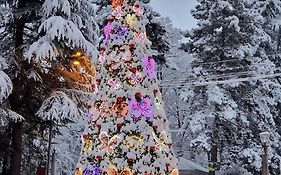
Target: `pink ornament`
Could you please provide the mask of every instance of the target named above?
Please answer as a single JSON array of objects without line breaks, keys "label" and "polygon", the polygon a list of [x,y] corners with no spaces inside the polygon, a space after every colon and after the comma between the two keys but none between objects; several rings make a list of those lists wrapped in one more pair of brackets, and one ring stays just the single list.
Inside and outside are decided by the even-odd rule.
[{"label": "pink ornament", "polygon": [[112,88],[116,90],[120,88],[121,86],[121,85],[120,81],[119,81],[115,79],[111,79],[107,81],[109,82],[108,83]]},{"label": "pink ornament", "polygon": [[151,78],[156,78],[156,76],[157,74],[155,70],[156,64],[153,58],[148,56],[146,56],[145,58],[144,56],[143,62],[146,68],[146,72],[148,77]]},{"label": "pink ornament", "polygon": [[142,15],[143,13],[143,11],[139,4],[135,4],[133,8],[134,12],[135,12],[139,15]]},{"label": "pink ornament", "polygon": [[123,7],[119,6],[117,8],[113,10],[112,15],[113,16],[117,19],[121,19],[122,17],[122,8]]},{"label": "pink ornament", "polygon": [[104,53],[100,55],[99,60],[103,65],[105,62],[105,58],[106,60],[105,55]]},{"label": "pink ornament", "polygon": [[141,78],[142,77],[140,73],[135,73],[135,74],[132,72],[129,73],[130,83],[131,85],[135,85],[139,83]]},{"label": "pink ornament", "polygon": [[113,136],[110,140],[108,134],[105,132],[101,132],[99,136],[99,139],[101,143],[102,144],[98,146],[99,151],[100,150],[103,150],[107,152],[108,154],[112,155],[114,153],[113,146],[114,145],[116,145],[118,140],[118,136],[117,135]]}]

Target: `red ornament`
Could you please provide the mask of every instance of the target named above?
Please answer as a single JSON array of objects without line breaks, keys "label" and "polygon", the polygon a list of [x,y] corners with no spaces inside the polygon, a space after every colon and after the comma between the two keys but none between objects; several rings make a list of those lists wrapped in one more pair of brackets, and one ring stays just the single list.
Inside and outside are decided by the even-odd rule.
[{"label": "red ornament", "polygon": [[100,48],[101,52],[104,52],[105,50],[105,48]]},{"label": "red ornament", "polygon": [[158,93],[158,90],[153,90],[154,95]]},{"label": "red ornament", "polygon": [[90,109],[93,107],[90,105],[88,105],[87,108]]},{"label": "red ornament", "polygon": [[134,159],[132,158],[128,158],[127,162],[129,163],[133,163],[134,161]]},{"label": "red ornament", "polygon": [[91,84],[92,89],[96,89],[96,84]]},{"label": "red ornament", "polygon": [[120,129],[121,128],[123,124],[121,123],[117,123],[117,128]]},{"label": "red ornament", "polygon": [[98,129],[102,128],[100,127],[102,126],[98,124],[96,125]]},{"label": "red ornament", "polygon": [[88,134],[84,133],[86,134],[83,134],[83,138],[84,140],[88,138]]},{"label": "red ornament", "polygon": [[129,45],[130,49],[134,49],[135,47],[135,45],[133,44],[131,44]]},{"label": "red ornament", "polygon": [[170,144],[167,144],[170,149],[171,149],[173,144],[172,143],[168,143]]},{"label": "red ornament", "polygon": [[138,92],[134,95],[137,97],[141,97],[141,93]]},{"label": "red ornament", "polygon": [[139,8],[140,7],[138,3],[137,5],[136,3],[135,8]]},{"label": "red ornament", "polygon": [[101,156],[96,156],[96,158],[98,161],[102,160],[103,157]]},{"label": "red ornament", "polygon": [[130,70],[135,74],[136,74],[137,68],[135,68],[135,67]]},{"label": "red ornament", "polygon": [[124,97],[117,97],[117,102],[121,102],[123,98]]},{"label": "red ornament", "polygon": [[96,80],[97,84],[100,84],[101,80],[102,79],[98,79]]},{"label": "red ornament", "polygon": [[158,127],[157,125],[156,125],[154,125],[152,126],[155,131]]},{"label": "red ornament", "polygon": [[151,151],[155,151],[155,146],[151,146],[150,149]]}]

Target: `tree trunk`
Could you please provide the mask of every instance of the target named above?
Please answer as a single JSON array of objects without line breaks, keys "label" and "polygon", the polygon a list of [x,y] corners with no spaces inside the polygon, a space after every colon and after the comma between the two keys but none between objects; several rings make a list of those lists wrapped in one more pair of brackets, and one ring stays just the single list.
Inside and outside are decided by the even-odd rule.
[{"label": "tree trunk", "polygon": [[23,126],[22,122],[18,122],[20,123],[13,123],[12,126],[13,133],[12,134],[12,147],[11,164],[11,175],[20,175],[21,173],[21,169],[22,151],[22,140],[23,130]]},{"label": "tree trunk", "polygon": [[[12,140],[11,144],[12,150],[10,165],[10,167],[11,175],[21,175],[22,150],[23,123],[22,122],[18,122],[16,123],[12,123]],[[23,97],[22,90],[24,87],[25,82],[24,73],[21,68],[19,75],[12,80],[13,84],[13,92],[10,96],[9,99],[11,107],[12,110],[24,116],[24,110],[20,109],[23,107],[22,95]],[[22,58],[23,54],[23,51],[21,47],[23,44],[24,28],[26,21],[25,17],[21,17],[14,19],[15,49],[15,59],[19,65],[23,62]],[[24,7],[26,3],[25,0],[19,0],[18,3],[18,7],[16,8],[20,9]]]}]

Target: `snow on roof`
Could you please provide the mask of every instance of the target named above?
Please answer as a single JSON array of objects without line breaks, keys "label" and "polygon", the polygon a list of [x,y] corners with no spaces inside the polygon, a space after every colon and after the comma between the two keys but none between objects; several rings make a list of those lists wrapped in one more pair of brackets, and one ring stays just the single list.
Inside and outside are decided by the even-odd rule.
[{"label": "snow on roof", "polygon": [[179,170],[199,170],[204,172],[208,172],[208,169],[203,167],[202,166],[191,161],[183,158],[181,157],[178,159],[179,163],[178,161],[179,165]]}]

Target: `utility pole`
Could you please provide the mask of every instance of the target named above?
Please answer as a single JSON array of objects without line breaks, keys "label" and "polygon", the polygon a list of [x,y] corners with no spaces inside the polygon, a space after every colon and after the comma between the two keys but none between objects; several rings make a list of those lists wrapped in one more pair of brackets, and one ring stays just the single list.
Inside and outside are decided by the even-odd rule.
[{"label": "utility pole", "polygon": [[266,145],[263,146],[264,152],[262,156],[262,175],[269,175],[268,162],[268,146]]},{"label": "utility pole", "polygon": [[260,138],[262,142],[263,151],[262,160],[262,175],[269,175],[268,160],[268,150],[269,146],[268,145],[270,134],[269,132],[264,132],[260,133]]},{"label": "utility pole", "polygon": [[46,171],[45,175],[49,175],[50,166],[51,156],[51,150],[52,136],[52,129],[53,125],[52,127],[52,121],[50,121],[49,134],[48,149],[48,153],[47,162]]}]

